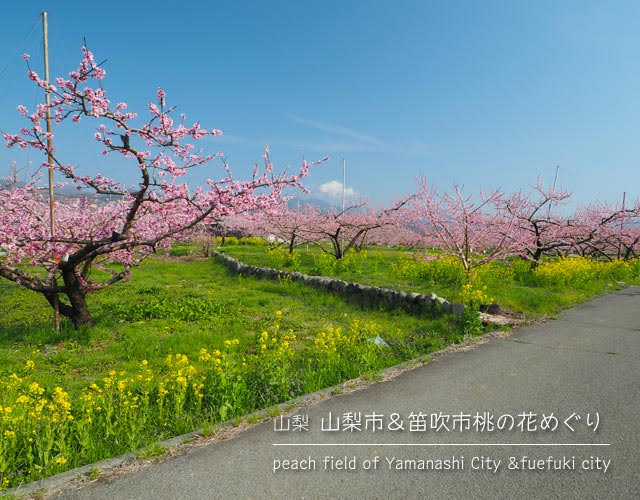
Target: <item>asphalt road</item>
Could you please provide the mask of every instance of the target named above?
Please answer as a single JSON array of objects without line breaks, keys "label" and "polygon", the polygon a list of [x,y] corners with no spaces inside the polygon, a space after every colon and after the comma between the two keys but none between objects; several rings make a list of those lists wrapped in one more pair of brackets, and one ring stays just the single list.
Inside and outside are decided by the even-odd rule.
[{"label": "asphalt road", "polygon": [[[108,482],[97,482],[82,489],[60,493],[56,498],[73,499],[312,499],[537,498],[640,498],[640,288],[630,288],[589,302],[560,314],[558,319],[519,330],[510,339],[492,340],[469,351],[448,354],[387,382],[375,384],[362,391],[340,395],[299,412],[309,417],[309,432],[275,432],[273,421],[260,424],[225,442],[194,448],[185,454]],[[490,431],[430,429],[432,414],[475,416],[477,412],[493,414],[495,426],[503,415],[514,415],[516,428]],[[322,421],[349,412],[362,412],[362,431],[322,431]],[[451,460],[463,470],[388,470],[393,459],[409,466],[437,465],[439,460]],[[380,430],[364,429],[367,415],[382,414],[384,430]],[[409,431],[409,414],[425,413],[427,430],[422,432],[418,418],[413,431]],[[543,415],[558,418],[557,430],[540,430]],[[387,428],[393,414],[398,412],[406,429],[391,431]],[[537,415],[526,420],[535,431],[522,431],[516,426],[526,412]],[[298,460],[297,466],[316,467],[312,470],[282,470],[286,460]],[[509,469],[509,463],[523,464],[538,466],[543,470]],[[346,463],[356,470],[340,470],[338,460],[346,457]],[[545,469],[555,459],[562,470]],[[511,420],[504,416],[500,422],[509,426]],[[526,459],[543,460],[542,465]]]}]

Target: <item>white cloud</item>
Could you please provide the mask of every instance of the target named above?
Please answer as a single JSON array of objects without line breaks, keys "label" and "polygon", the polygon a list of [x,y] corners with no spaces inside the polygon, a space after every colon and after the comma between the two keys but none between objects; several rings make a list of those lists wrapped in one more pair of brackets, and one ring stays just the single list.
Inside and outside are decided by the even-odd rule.
[{"label": "white cloud", "polygon": [[[320,192],[333,198],[337,198],[342,196],[343,184],[337,180],[333,180],[320,185],[318,188]],[[346,187],[344,191],[345,191],[345,196],[349,197],[353,197],[356,193],[354,189],[350,187]]]}]

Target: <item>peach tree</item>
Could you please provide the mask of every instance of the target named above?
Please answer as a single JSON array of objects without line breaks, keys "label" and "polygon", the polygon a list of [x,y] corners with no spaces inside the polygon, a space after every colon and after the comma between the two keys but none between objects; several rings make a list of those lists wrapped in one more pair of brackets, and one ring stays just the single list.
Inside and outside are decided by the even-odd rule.
[{"label": "peach tree", "polygon": [[[29,78],[52,97],[31,110],[19,105],[18,110],[28,124],[16,134],[3,133],[7,147],[37,150],[48,158],[40,167],[41,172],[50,169],[65,183],[76,187],[79,194],[90,193],[83,197],[71,197],[56,204],[53,234],[49,222],[49,202],[35,173],[27,184],[0,184],[0,276],[43,295],[51,305],[58,304],[60,314],[70,319],[75,326],[95,324],[85,299],[87,295],[128,278],[132,269],[151,253],[168,247],[195,226],[252,210],[267,210],[281,203],[286,187],[302,187],[300,182],[313,164],[304,162],[296,174],[275,173],[266,147],[264,155],[264,168],[255,167],[248,181],[234,178],[221,153],[207,153],[195,143],[208,137],[221,135],[220,130],[207,130],[198,123],[187,125],[185,114],[175,117],[175,107],[167,106],[165,91],[158,89],[155,101],[150,103],[144,117],[130,110],[125,102],[111,102],[102,84],[106,72],[84,46],[80,66],[66,77],[48,83],[29,67]],[[138,179],[135,187],[100,173],[86,173],[61,157],[53,146],[45,125],[48,114],[52,115],[55,123],[89,121],[94,126],[92,139],[105,156],[117,155],[129,162]],[[203,166],[216,159],[221,162],[220,176],[195,187],[188,184],[185,176],[193,169]]]}]

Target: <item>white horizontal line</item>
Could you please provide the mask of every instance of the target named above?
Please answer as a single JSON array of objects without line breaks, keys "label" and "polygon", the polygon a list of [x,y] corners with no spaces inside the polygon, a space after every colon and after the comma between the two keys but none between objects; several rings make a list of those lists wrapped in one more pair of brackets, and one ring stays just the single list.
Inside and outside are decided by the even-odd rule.
[{"label": "white horizontal line", "polygon": [[273,443],[273,446],[293,446],[298,447],[321,446],[381,446],[379,447],[388,446],[429,447],[470,447],[475,446],[479,447],[488,446],[506,446],[547,447],[587,447],[610,446],[610,443]]}]

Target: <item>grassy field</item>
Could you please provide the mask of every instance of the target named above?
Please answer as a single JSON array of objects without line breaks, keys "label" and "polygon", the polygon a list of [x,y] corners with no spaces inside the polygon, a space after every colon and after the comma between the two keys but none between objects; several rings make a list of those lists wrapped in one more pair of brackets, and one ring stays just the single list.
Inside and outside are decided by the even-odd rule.
[{"label": "grassy field", "polygon": [[6,281],[0,281],[0,374],[11,373],[37,354],[37,370],[54,383],[63,383],[67,386],[80,386],[112,369],[126,369],[144,359],[152,363],[161,363],[168,354],[181,353],[195,358],[201,348],[221,348],[225,339],[236,338],[246,347],[273,321],[275,310],[284,312],[283,328],[293,329],[303,340],[329,326],[346,328],[354,317],[375,322],[382,332],[401,330],[420,336],[429,335],[447,337],[451,326],[446,319],[428,320],[398,311],[364,310],[335,296],[293,283],[281,283],[231,276],[221,264],[212,259],[184,257],[168,259],[159,258],[146,261],[140,269],[136,269],[130,282],[117,284],[107,290],[89,297],[89,304],[97,323],[97,328],[76,330],[65,321],[61,334],[56,334],[51,327],[52,310],[43,297]]},{"label": "grassy field", "polygon": [[[339,297],[294,283],[276,282],[233,276],[217,260],[189,257],[152,258],[136,269],[130,282],[118,284],[88,299],[97,324],[96,328],[75,330],[67,321],[58,335],[51,326],[51,309],[42,297],[6,281],[0,281],[0,489],[149,445],[159,440],[254,411],[364,374],[374,376],[378,370],[461,341],[465,333],[454,317],[432,318],[409,314],[400,310],[363,309]],[[382,347],[369,340],[381,336],[389,345]]]},{"label": "grassy field", "polygon": [[[364,308],[335,295],[285,280],[278,282],[231,275],[217,259],[199,257],[197,246],[176,246],[169,257],[152,257],[133,273],[132,279],[89,297],[89,305],[98,326],[76,330],[65,321],[61,333],[53,332],[50,307],[41,296],[7,281],[0,281],[0,489],[132,450],[151,446],[159,440],[236,417],[362,375],[374,378],[380,369],[439,350],[483,331],[475,315],[434,317],[378,307]],[[247,263],[340,277],[347,280],[410,291],[431,292],[472,305],[467,311],[492,300],[527,317],[537,317],[623,285],[638,282],[640,267],[639,261],[606,263],[580,259],[551,260],[532,273],[525,262],[516,260],[484,266],[473,276],[473,286],[463,286],[464,274],[454,259],[424,260],[414,252],[396,249],[374,248],[348,255],[341,263],[311,247],[304,247],[291,256],[282,250],[270,251],[266,245],[224,245],[223,250]],[[381,336],[386,346],[372,341]]]},{"label": "grassy field", "polygon": [[[419,253],[413,250],[381,247],[370,247],[361,253],[349,252],[342,263],[312,245],[301,245],[291,257],[282,249],[271,251],[269,247],[253,245],[223,245],[220,250],[248,264],[298,271],[314,275],[326,275],[360,283],[422,293],[433,292],[455,302],[464,302],[463,285],[465,278],[462,268],[451,258],[438,261],[423,261]],[[473,280],[478,289],[486,286],[485,296],[509,311],[522,314],[527,320],[555,314],[561,309],[595,296],[631,284],[640,282],[640,266],[637,261],[631,264],[617,263],[609,264],[593,263],[599,268],[585,269],[582,261],[569,260],[570,268],[558,269],[542,266],[539,272],[532,272],[529,268],[529,263],[518,259],[513,259],[508,262],[498,262],[478,268]]]}]

